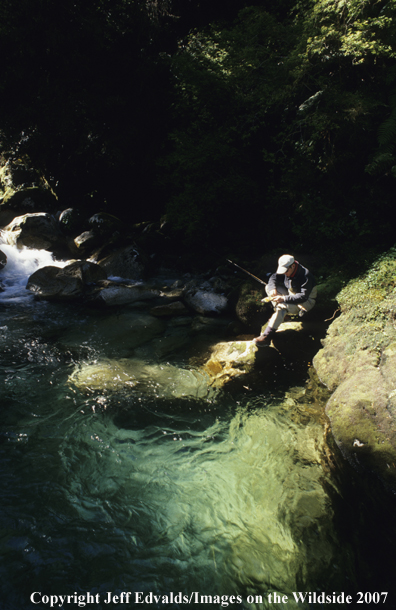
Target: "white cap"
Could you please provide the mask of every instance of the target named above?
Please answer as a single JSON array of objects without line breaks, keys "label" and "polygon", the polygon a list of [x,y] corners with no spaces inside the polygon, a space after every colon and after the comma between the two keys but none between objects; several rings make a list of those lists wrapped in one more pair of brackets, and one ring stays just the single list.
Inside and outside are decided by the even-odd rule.
[{"label": "white cap", "polygon": [[278,268],[276,273],[279,274],[285,274],[288,269],[295,261],[294,257],[290,255],[286,254],[286,255],[281,256],[278,261]]}]

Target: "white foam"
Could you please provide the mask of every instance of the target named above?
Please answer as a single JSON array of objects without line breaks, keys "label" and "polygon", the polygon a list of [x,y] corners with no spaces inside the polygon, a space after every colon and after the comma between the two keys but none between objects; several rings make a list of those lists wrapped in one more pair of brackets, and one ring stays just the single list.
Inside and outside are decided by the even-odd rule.
[{"label": "white foam", "polygon": [[7,257],[7,262],[4,268],[0,272],[0,283],[3,289],[0,293],[0,301],[7,302],[19,302],[33,296],[26,289],[26,285],[29,277],[36,271],[41,268],[48,265],[62,267],[67,263],[60,261],[56,261],[50,251],[31,249],[24,247],[20,249],[15,246],[4,243],[4,239],[0,236],[0,249]]}]

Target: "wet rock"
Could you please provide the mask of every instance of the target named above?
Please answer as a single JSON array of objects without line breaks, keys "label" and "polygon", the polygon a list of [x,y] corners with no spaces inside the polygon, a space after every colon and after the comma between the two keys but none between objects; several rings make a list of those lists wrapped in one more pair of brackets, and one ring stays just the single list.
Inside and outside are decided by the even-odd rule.
[{"label": "wet rock", "polygon": [[75,239],[74,237],[73,243],[75,248],[78,253],[83,253],[92,252],[93,249],[99,245],[100,241],[100,237],[92,230],[88,231],[85,231],[79,235]]},{"label": "wet rock", "polygon": [[139,280],[144,277],[147,264],[147,262],[141,252],[133,245],[131,245],[121,248],[98,260],[98,264],[106,271],[108,277],[115,277],[133,280]]},{"label": "wet rock", "polygon": [[95,214],[89,218],[88,222],[90,229],[97,235],[101,236],[101,237],[109,235],[116,231],[120,231],[122,227],[121,221],[116,217],[110,214],[105,213],[101,212]]},{"label": "wet rock", "polygon": [[[116,281],[107,280],[104,282],[100,282],[94,291],[91,292],[90,300],[95,303],[110,306],[129,304],[137,302],[150,300],[159,296],[159,291],[152,288],[141,283],[130,284]],[[97,265],[104,272],[103,268]]]},{"label": "wet rock", "polygon": [[218,314],[222,313],[227,309],[228,301],[225,296],[212,292],[201,290],[190,292],[186,292],[184,299],[187,305],[197,312],[203,315],[210,314]]},{"label": "wet rock", "polygon": [[49,300],[72,300],[80,298],[84,293],[87,285],[105,279],[105,273],[99,266],[89,262],[83,261],[75,261],[62,268],[51,266],[47,266],[40,269],[29,277],[26,288],[32,292],[38,298]]},{"label": "wet rock", "polygon": [[11,245],[15,245],[20,248],[25,247],[33,249],[42,249],[49,250],[60,240],[60,236],[56,221],[52,215],[45,213],[36,213],[32,214],[27,214],[14,218],[13,221],[4,228],[3,237]]},{"label": "wet rock", "polygon": [[75,208],[67,208],[60,213],[58,221],[59,223],[60,231],[65,235],[79,234],[83,227],[82,226],[83,221],[81,212]]}]

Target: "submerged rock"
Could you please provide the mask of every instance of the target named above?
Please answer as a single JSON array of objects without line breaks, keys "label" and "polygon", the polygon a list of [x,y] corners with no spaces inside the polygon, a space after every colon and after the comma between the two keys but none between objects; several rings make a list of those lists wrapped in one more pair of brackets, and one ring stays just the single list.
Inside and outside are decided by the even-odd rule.
[{"label": "submerged rock", "polygon": [[84,345],[89,343],[93,349],[99,351],[109,358],[123,358],[131,356],[136,348],[162,335],[166,327],[163,321],[148,314],[138,311],[125,310],[112,313],[102,312],[87,319],[82,326],[72,328],[63,336],[59,338],[59,343],[62,349],[75,353],[84,350]]},{"label": "submerged rock", "polygon": [[[311,419],[302,427],[291,423],[289,415],[292,407],[285,403],[285,417],[283,421],[268,410],[262,409],[235,418],[230,429],[230,440],[234,445],[232,467],[238,474],[239,486],[232,490],[238,501],[246,503],[241,524],[235,521],[237,527],[233,544],[229,546],[226,560],[238,574],[239,581],[247,588],[251,587],[255,594],[268,595],[268,590],[275,587],[280,591],[297,591],[301,585],[316,576],[333,573],[338,541],[332,535],[332,520],[333,512],[330,499],[323,482],[323,471],[318,465],[321,461],[325,442],[323,426]],[[249,521],[254,524],[254,537],[247,535],[246,525]],[[234,480],[233,476],[224,477],[230,487]],[[309,444],[309,453],[305,448]]]},{"label": "submerged rock", "polygon": [[105,359],[95,363],[78,366],[69,378],[69,382],[76,386],[82,392],[131,390],[136,387],[140,393],[149,393],[166,399],[187,397],[206,398],[209,392],[208,380],[204,373],[200,373],[195,370],[179,368],[169,364],[147,364],[140,360],[124,358],[125,359]]}]

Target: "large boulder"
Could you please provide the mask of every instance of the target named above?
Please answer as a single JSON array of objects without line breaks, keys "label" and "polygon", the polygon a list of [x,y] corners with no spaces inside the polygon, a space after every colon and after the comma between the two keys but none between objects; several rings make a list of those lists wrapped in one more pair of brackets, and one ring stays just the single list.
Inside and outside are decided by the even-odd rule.
[{"label": "large boulder", "polygon": [[73,300],[81,298],[85,292],[87,285],[105,279],[105,272],[97,265],[93,263],[85,261],[75,261],[62,268],[54,266],[47,266],[38,270],[29,277],[26,288],[32,292],[38,298],[49,300]]},{"label": "large boulder", "polygon": [[78,234],[82,232],[84,227],[84,220],[81,211],[76,208],[69,207],[61,212],[58,219],[59,227],[62,234],[69,236]]},{"label": "large boulder", "polygon": [[60,236],[57,224],[54,217],[47,213],[33,213],[15,217],[4,229],[3,237],[11,245],[15,245],[19,248],[24,247],[35,249],[42,249],[49,250],[59,242]]},{"label": "large boulder", "polygon": [[96,234],[102,236],[106,236],[110,235],[116,231],[120,231],[122,227],[121,220],[111,214],[100,212],[91,216],[88,221],[89,229],[93,231]]},{"label": "large boulder", "polygon": [[93,230],[88,230],[90,231],[85,231],[79,235],[73,240],[73,244],[70,244],[72,253],[78,253],[78,255],[82,255],[91,252],[100,244],[101,240],[100,236],[96,234]]},{"label": "large boulder", "polygon": [[396,329],[394,324],[396,308],[396,295],[394,291],[394,278],[396,274],[396,253],[395,249],[377,261],[365,275],[349,283],[337,296],[342,314],[330,325],[323,347],[316,355],[313,362],[320,379],[332,393],[326,405],[326,410],[335,440],[345,458],[358,469],[370,471],[396,491]]},{"label": "large boulder", "polygon": [[[103,213],[97,213],[90,217],[85,224],[85,229],[75,237],[69,241],[69,248],[73,254],[81,253],[92,258],[97,262],[101,252],[111,247],[112,252],[116,247],[115,243],[119,242],[120,232],[122,225],[119,219],[109,214]],[[71,235],[73,232],[73,227],[77,228],[80,224],[77,211],[70,208],[61,213],[59,220],[61,229],[63,233]]]}]

